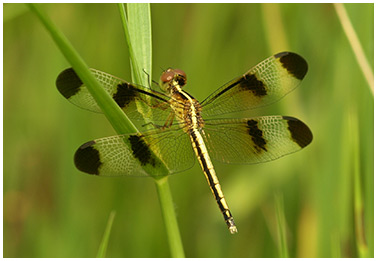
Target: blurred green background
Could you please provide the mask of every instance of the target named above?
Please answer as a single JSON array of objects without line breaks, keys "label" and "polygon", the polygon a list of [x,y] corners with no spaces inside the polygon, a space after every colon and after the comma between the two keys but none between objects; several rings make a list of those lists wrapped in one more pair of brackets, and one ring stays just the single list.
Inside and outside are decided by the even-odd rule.
[{"label": "blurred green background", "polygon": [[[373,97],[341,26],[332,4],[152,4],[153,62],[153,79],[157,80],[162,69],[173,67],[184,69],[188,76],[188,91],[200,101],[223,84],[246,71],[260,61],[280,51],[292,51],[300,54],[308,61],[309,71],[301,86],[282,100],[272,106],[246,113],[247,116],[280,114],[294,116],[304,121],[312,130],[314,137],[313,143],[303,150],[270,163],[253,165],[226,165],[214,162],[222,187],[239,230],[238,235],[230,235],[198,164],[193,169],[169,178],[185,252],[187,257],[279,257],[279,243],[275,208],[278,200],[283,201],[289,257],[344,257],[373,256],[374,237],[373,194]],[[3,248],[5,257],[95,257],[110,213],[116,211],[107,252],[107,257],[170,257],[169,248],[153,179],[128,177],[110,178],[93,177],[79,172],[73,165],[73,154],[81,144],[92,139],[114,135],[114,131],[103,115],[82,110],[70,104],[56,90],[55,79],[62,70],[70,66],[66,61],[35,15],[23,4],[4,4],[3,38],[4,44],[4,109]],[[41,6],[77,49],[89,66],[112,74],[127,80],[131,80],[128,52],[117,4],[43,4]],[[373,66],[373,4],[345,4],[346,8],[371,66]],[[361,175],[360,198],[355,191],[355,173]],[[355,226],[359,215],[363,215],[363,226]],[[361,212],[355,211],[356,202],[362,202]]]}]

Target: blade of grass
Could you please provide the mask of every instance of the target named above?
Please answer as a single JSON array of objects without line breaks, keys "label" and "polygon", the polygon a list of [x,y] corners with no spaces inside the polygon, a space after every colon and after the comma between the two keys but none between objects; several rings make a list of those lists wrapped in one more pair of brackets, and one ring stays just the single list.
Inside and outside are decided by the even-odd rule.
[{"label": "blade of grass", "polygon": [[274,3],[273,4],[269,3],[262,3],[261,6],[262,15],[264,28],[265,28],[266,36],[267,37],[266,42],[269,44],[269,48],[272,53],[277,53],[283,51],[289,50],[289,45],[287,39],[284,25],[283,20],[281,15],[280,4]]},{"label": "blade of grass", "polygon": [[172,257],[177,258],[184,258],[185,256],[181,238],[177,220],[174,208],[173,201],[168,181],[168,176],[160,179],[155,179],[156,183],[157,191],[159,196],[159,200],[161,205],[162,213],[166,229],[169,244]]},{"label": "blade of grass", "polygon": [[[341,127],[341,146],[339,149],[340,153],[339,168],[339,172],[342,178],[339,181],[339,191],[337,197],[339,197],[338,206],[339,216],[338,223],[332,234],[333,241],[332,246],[332,258],[347,257],[347,253],[344,251],[347,240],[353,237],[354,233],[352,223],[354,220],[352,213],[354,207],[349,202],[353,202],[354,190],[352,186],[354,179],[352,168],[353,168],[353,155],[352,142],[349,142],[354,139],[352,132],[352,128],[350,128],[350,112],[348,112],[343,114],[343,121]],[[335,241],[337,238],[338,242]]]},{"label": "blade of grass", "polygon": [[109,239],[111,230],[115,216],[116,212],[114,210],[110,212],[110,213],[108,221],[103,237],[97,254],[97,258],[103,258],[105,257]]},{"label": "blade of grass", "polygon": [[353,153],[352,157],[353,161],[354,185],[354,213],[356,241],[357,248],[359,257],[364,258],[368,258],[368,248],[365,235],[364,210],[364,202],[362,194],[361,172],[360,167],[360,154],[359,147],[360,145],[359,140],[358,119],[356,114],[353,110],[349,114],[349,129],[350,135],[352,142],[352,149]]},{"label": "blade of grass", "polygon": [[278,233],[279,253],[281,258],[287,258],[289,257],[287,245],[286,225],[284,211],[284,206],[283,199],[281,195],[275,194],[275,209],[278,229]]},{"label": "blade of grass", "polygon": [[150,81],[146,80],[148,77],[142,77],[141,72],[142,67],[151,76],[152,53],[151,42],[151,32],[150,9],[148,4],[127,4],[127,15],[124,4],[118,3],[119,8],[127,43],[129,48],[130,59],[132,71],[132,81],[144,86],[150,86]]},{"label": "blade of grass", "polygon": [[334,7],[339,18],[340,22],[350,44],[356,59],[362,72],[363,72],[364,76],[367,81],[373,95],[374,95],[374,79],[373,72],[368,62],[358,37],[353,27],[345,8],[343,3],[334,3]]},{"label": "blade of grass", "polygon": [[135,53],[133,49],[134,44],[131,43],[131,37],[129,32],[127,16],[125,7],[123,3],[118,3],[119,11],[120,9],[120,14],[122,21],[124,32],[126,37],[127,45],[128,45],[130,58],[131,66],[132,81],[135,83],[140,83],[142,82],[142,78],[140,72],[139,66],[135,56]]},{"label": "blade of grass", "polygon": [[69,62],[82,81],[83,81],[105,115],[114,128],[119,134],[128,133],[133,133],[138,132],[136,128],[116,103],[104,89],[100,83],[96,79],[90,71],[84,60],[80,56],[65,36],[54,24],[45,13],[41,10],[37,4],[28,4],[30,8],[38,17],[52,37],[62,53]]},{"label": "blade of grass", "polygon": [[[118,4],[129,49],[133,75],[136,83],[146,86],[139,73],[138,68],[146,69],[148,73],[151,73],[152,50],[151,43],[151,28],[150,9],[149,4],[127,4],[128,15],[126,15],[124,4]],[[167,177],[158,178],[154,177],[157,191],[159,196],[160,204],[163,217],[168,238],[169,245],[172,257],[184,257],[184,252],[179,230],[178,223],[176,219],[172,197]],[[150,86],[150,81],[146,83]]]},{"label": "blade of grass", "polygon": [[20,16],[29,11],[29,9],[23,4],[8,4],[3,6],[3,23],[9,22],[10,21]]},{"label": "blade of grass", "polygon": [[[133,60],[132,64],[138,64],[139,68],[143,70],[150,75],[152,75],[152,41],[150,4],[146,4],[128,3],[127,8],[128,26],[129,32],[130,42],[132,42],[132,48],[134,55],[132,56]],[[144,74],[144,77],[141,77],[139,84],[146,86],[150,86],[151,82],[151,78]]]},{"label": "blade of grass", "polygon": [[[127,11],[125,8],[124,4],[120,3],[118,5],[129,51],[131,68],[132,81],[140,85],[147,86],[151,86],[151,81],[152,65],[152,45],[150,9],[150,4],[127,4]],[[138,109],[140,113],[148,114],[145,107],[141,109],[138,105]],[[147,74],[141,75],[141,67]]]}]

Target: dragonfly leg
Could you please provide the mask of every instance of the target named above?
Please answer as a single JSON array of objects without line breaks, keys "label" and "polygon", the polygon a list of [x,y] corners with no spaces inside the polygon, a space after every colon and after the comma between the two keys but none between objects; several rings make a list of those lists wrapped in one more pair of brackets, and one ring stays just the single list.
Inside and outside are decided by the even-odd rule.
[{"label": "dragonfly leg", "polygon": [[165,125],[159,125],[152,122],[149,122],[142,125],[142,127],[145,127],[149,125],[152,125],[154,128],[163,130],[167,128],[171,127],[172,123],[173,123],[174,117],[175,116],[174,113],[170,113],[167,119],[164,124]]},{"label": "dragonfly leg", "polygon": [[158,125],[152,122],[150,122],[143,124],[142,127],[147,127],[145,126],[151,125],[156,129],[163,129],[164,127],[164,125]]}]

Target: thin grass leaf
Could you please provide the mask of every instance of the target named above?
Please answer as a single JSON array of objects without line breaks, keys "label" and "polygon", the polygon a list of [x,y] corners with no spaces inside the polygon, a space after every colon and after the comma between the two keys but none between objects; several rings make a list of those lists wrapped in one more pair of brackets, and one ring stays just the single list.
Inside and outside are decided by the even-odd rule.
[{"label": "thin grass leaf", "polygon": [[76,51],[70,42],[65,36],[55,25],[43,11],[39,8],[37,4],[28,4],[30,8],[39,18],[59,48],[62,53],[71,65],[82,81],[87,87],[89,91],[94,98],[101,109],[118,134],[129,133],[133,133],[137,132],[137,129],[120,108],[91,73],[86,63]]},{"label": "thin grass leaf", "polygon": [[142,70],[145,70],[150,76],[152,73],[152,59],[151,36],[151,30],[150,9],[149,4],[127,4],[127,13],[124,4],[120,3],[118,5],[127,42],[129,49],[130,59],[132,71],[132,82],[145,86],[150,86],[150,80],[148,75],[142,75]]},{"label": "thin grass leaf", "polygon": [[[127,7],[128,15],[126,15],[124,4],[119,4],[120,13],[129,49],[132,72],[135,82],[146,86],[150,86],[151,77],[141,77],[139,68],[143,68],[147,73],[151,73],[152,50],[150,8],[149,4],[128,4]],[[184,252],[179,230],[178,224],[174,210],[174,206],[167,177],[154,177],[156,187],[159,197],[161,209],[164,221],[171,253],[171,257],[184,257]]]},{"label": "thin grass leaf", "polygon": [[164,177],[164,178],[156,180],[156,186],[162,211],[162,213],[166,229],[169,244],[172,257],[177,258],[184,258],[185,256],[184,251],[177,220],[172,197],[168,181],[168,177]]},{"label": "thin grass leaf", "polygon": [[287,39],[284,25],[283,20],[281,15],[280,4],[262,3],[261,6],[262,15],[264,28],[265,28],[266,36],[267,37],[266,41],[269,45],[269,50],[270,48],[271,53],[277,53],[283,51],[289,50],[289,45]]},{"label": "thin grass leaf", "polygon": [[279,253],[279,257],[283,258],[287,258],[289,257],[287,244],[286,225],[284,212],[284,208],[283,197],[280,195],[275,195],[275,209],[278,229],[278,233]]},{"label": "thin grass leaf", "polygon": [[[118,5],[126,38],[130,57],[132,81],[140,85],[147,86],[151,86],[152,68],[152,45],[150,9],[150,4],[127,4],[127,12],[124,4],[120,3]],[[138,107],[139,112],[142,114],[147,114],[150,113],[143,108]],[[142,73],[143,70],[146,73]]]},{"label": "thin grass leaf", "polygon": [[146,72],[148,75],[144,74],[141,78],[139,84],[146,86],[151,86],[151,77],[147,77],[152,75],[152,39],[151,24],[150,5],[146,4],[128,3],[127,6],[128,28],[130,39],[131,44],[132,42],[132,49],[134,53],[133,60],[134,58],[133,64],[137,63],[140,69]]},{"label": "thin grass leaf", "polygon": [[[80,78],[87,87],[89,91],[111,124],[118,134],[133,133],[139,132],[136,128],[109,94],[105,90],[92,74],[84,61],[76,51],[68,40],[63,34],[41,10],[34,4],[29,4],[30,8],[35,12],[47,29],[55,42]],[[162,163],[158,165],[161,166],[160,173],[164,173],[169,174],[167,169]],[[152,176],[155,173],[148,173]],[[155,160],[159,160],[156,156]]]},{"label": "thin grass leaf", "polygon": [[110,235],[111,230],[116,213],[114,210],[110,212],[109,218],[107,224],[102,240],[97,254],[97,258],[103,258],[106,256],[106,252]]},{"label": "thin grass leaf", "polygon": [[352,142],[352,153],[354,180],[354,216],[356,240],[356,244],[359,256],[359,257],[364,258],[368,257],[368,246],[366,240],[365,234],[364,209],[364,200],[362,194],[363,189],[361,180],[360,159],[360,155],[359,146],[360,148],[359,138],[358,121],[356,113],[352,110],[349,114],[349,129],[350,135]]},{"label": "thin grass leaf", "polygon": [[6,4],[4,5],[3,6],[3,23],[8,22],[20,16],[29,11],[29,10],[26,5],[22,4]]},{"label": "thin grass leaf", "polygon": [[335,9],[343,29],[351,46],[353,52],[361,70],[363,72],[364,76],[367,81],[373,96],[374,94],[374,79],[373,72],[368,62],[364,51],[362,47],[359,39],[353,27],[346,10],[343,3],[334,3],[334,7]]},{"label": "thin grass leaf", "polygon": [[343,114],[343,121],[341,127],[341,146],[339,149],[340,161],[338,162],[339,166],[339,172],[342,178],[339,181],[339,192],[337,193],[338,211],[339,215],[338,224],[338,229],[331,234],[333,240],[331,249],[332,253],[331,258],[347,257],[347,255],[344,251],[344,238],[350,238],[354,235],[352,223],[355,220],[352,214],[353,206],[348,202],[353,202],[354,190],[352,185],[354,182],[354,177],[352,169],[353,167],[353,149],[350,141],[354,139],[351,132],[352,128],[350,128],[350,115],[349,112]]}]

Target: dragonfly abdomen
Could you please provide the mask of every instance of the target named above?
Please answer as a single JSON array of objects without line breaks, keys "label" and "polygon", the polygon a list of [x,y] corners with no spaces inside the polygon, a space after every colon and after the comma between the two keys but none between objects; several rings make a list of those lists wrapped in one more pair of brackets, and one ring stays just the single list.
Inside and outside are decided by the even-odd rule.
[{"label": "dragonfly abdomen", "polygon": [[192,128],[190,132],[190,137],[194,150],[196,154],[201,167],[206,177],[208,183],[214,196],[219,207],[222,213],[229,230],[232,234],[237,233],[237,229],[232,215],[230,211],[221,188],[220,184],[213,166],[203,139],[198,129]]},{"label": "dragonfly abdomen", "polygon": [[204,126],[204,122],[201,113],[201,106],[199,102],[190,95],[179,88],[179,86],[176,86],[177,91],[174,99],[180,99],[184,105],[183,110],[176,112],[177,117],[185,122],[185,130],[189,135],[195,152],[201,167],[206,177],[207,181],[219,207],[222,213],[229,230],[233,234],[238,232],[233,218],[226,201],[210,158],[202,136],[199,130],[201,130]]}]

